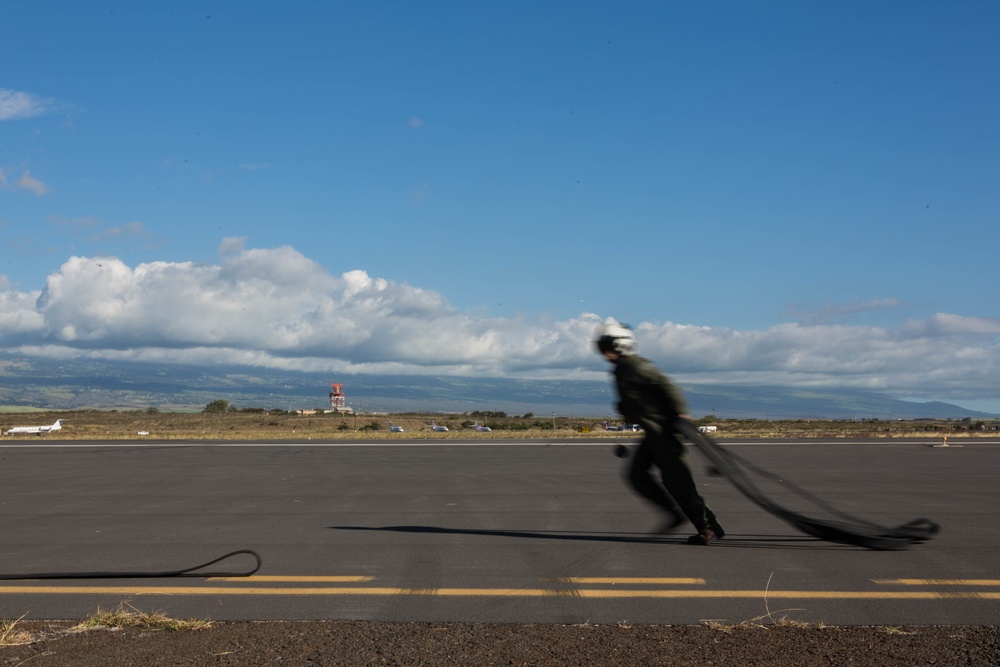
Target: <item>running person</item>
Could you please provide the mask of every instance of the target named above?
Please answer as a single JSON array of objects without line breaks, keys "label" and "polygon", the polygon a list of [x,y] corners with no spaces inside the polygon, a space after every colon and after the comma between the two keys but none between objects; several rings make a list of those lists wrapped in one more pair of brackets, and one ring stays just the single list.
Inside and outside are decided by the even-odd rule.
[{"label": "running person", "polygon": [[[651,361],[635,354],[635,336],[631,330],[617,323],[607,323],[597,331],[596,345],[601,354],[615,365],[613,370],[619,399],[618,410],[627,421],[640,424],[645,434],[633,455],[627,471],[627,480],[637,493],[662,508],[668,515],[662,531],[672,530],[684,522],[686,516],[697,532],[687,540],[689,544],[705,545],[724,536],[725,532],[699,493],[688,464],[684,444],[677,435],[675,425],[678,420],[689,419],[683,394]],[[656,481],[649,470],[655,465],[661,473],[662,485]]]}]

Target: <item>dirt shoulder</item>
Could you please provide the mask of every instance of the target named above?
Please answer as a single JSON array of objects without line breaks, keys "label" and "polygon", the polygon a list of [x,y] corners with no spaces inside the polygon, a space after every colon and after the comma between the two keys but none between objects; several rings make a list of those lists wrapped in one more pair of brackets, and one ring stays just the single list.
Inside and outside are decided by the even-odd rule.
[{"label": "dirt shoulder", "polygon": [[644,626],[327,622],[214,623],[209,629],[184,631],[138,629],[73,631],[71,622],[34,622],[18,624],[18,630],[45,634],[46,638],[20,645],[0,647],[0,665],[43,667],[127,665],[160,666],[201,665],[237,666],[310,665],[547,665],[706,665],[775,666],[850,665],[854,667],[880,667],[925,664],[950,665],[1000,665],[1000,629],[993,627],[938,626],[930,627]]}]

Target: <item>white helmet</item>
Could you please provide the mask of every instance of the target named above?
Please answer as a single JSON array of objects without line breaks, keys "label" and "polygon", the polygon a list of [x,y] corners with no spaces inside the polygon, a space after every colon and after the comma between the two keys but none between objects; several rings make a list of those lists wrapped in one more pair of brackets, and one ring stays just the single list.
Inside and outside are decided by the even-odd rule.
[{"label": "white helmet", "polygon": [[596,343],[598,350],[602,353],[609,351],[613,351],[623,355],[629,355],[634,353],[636,344],[634,333],[627,327],[615,322],[611,322],[603,325],[597,331]]}]

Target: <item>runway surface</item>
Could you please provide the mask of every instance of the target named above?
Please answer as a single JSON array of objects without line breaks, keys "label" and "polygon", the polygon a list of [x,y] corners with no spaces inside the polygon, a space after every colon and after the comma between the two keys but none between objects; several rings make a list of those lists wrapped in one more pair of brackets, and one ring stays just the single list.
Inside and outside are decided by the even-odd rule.
[{"label": "runway surface", "polygon": [[[373,442],[215,443],[95,442],[22,439],[0,443],[0,574],[161,572],[191,567],[235,550],[257,551],[264,563],[252,577],[67,578],[0,581],[0,619],[78,619],[123,603],[175,617],[221,620],[322,619],[458,622],[687,624],[708,621],[732,624],[761,619],[844,625],[995,624],[1000,612],[1000,583],[997,475],[1000,470],[1000,441],[952,439],[949,448],[933,447],[937,440],[831,440],[724,442],[740,456],[804,489],[837,509],[888,526],[927,516],[944,527],[936,538],[905,551],[875,551],[820,541],[801,534],[744,499],[725,479],[709,476],[695,451],[691,458],[703,494],[727,530],[727,538],[705,548],[685,545],[690,526],[672,535],[654,534],[661,517],[626,488],[609,441],[399,440]],[[761,482],[762,489],[789,506],[820,517],[829,515],[780,484]],[[256,564],[243,554],[209,569],[245,572]]]}]

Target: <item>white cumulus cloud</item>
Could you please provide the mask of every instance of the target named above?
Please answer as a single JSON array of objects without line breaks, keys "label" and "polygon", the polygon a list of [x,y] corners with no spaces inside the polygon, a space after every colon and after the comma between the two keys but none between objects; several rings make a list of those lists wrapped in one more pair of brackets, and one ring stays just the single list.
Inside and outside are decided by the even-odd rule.
[{"label": "white cumulus cloud", "polygon": [[[0,349],[27,354],[104,359],[246,364],[293,370],[546,378],[604,378],[608,368],[593,349],[592,336],[605,315],[586,313],[564,321],[529,321],[517,318],[482,318],[455,310],[441,293],[373,276],[359,269],[334,275],[293,248],[247,249],[242,238],[223,241],[219,263],[151,262],[131,267],[115,257],[70,257],[37,292],[16,292],[6,280],[0,281]],[[980,398],[997,395],[1000,381],[1000,321],[942,313],[893,328],[839,324],[785,324],[749,331],[674,323],[640,323],[636,328],[640,353],[650,357],[678,380],[687,383],[869,388],[912,397]]]}]

